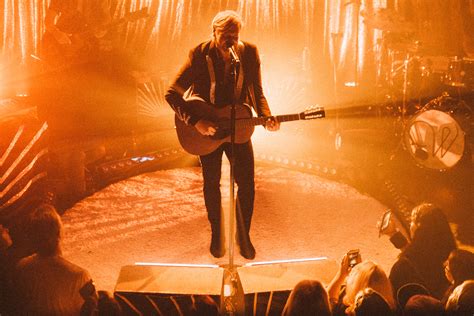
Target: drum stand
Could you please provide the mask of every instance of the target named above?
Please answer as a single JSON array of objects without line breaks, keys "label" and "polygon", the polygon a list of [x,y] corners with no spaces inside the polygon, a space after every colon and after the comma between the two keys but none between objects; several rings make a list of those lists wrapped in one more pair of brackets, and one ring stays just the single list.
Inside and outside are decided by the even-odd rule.
[{"label": "drum stand", "polygon": [[[342,35],[342,33],[331,33],[332,42],[333,46],[333,76],[334,94],[334,98],[337,109],[339,108],[339,98],[338,83],[339,85],[338,78],[338,74],[339,52],[339,47],[340,39]],[[340,111],[336,110],[336,131],[339,127],[339,112]]]},{"label": "drum stand", "polygon": [[402,99],[402,105],[401,112],[402,122],[405,122],[405,117],[407,109],[408,95],[408,82],[409,66],[411,59],[408,53],[407,53],[403,63],[403,68],[404,74],[403,78]]}]

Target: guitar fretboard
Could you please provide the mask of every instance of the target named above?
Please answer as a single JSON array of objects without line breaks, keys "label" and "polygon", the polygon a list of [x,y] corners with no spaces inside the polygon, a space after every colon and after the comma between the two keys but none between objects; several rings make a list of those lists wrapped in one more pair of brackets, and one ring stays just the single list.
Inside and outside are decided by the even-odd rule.
[{"label": "guitar fretboard", "polygon": [[[259,125],[264,125],[267,119],[266,117],[253,117],[255,118],[237,119],[236,124],[239,127],[249,127]],[[301,114],[287,114],[289,115],[284,115],[274,116],[275,119],[279,122],[286,122],[298,120],[302,119],[300,115]]]}]

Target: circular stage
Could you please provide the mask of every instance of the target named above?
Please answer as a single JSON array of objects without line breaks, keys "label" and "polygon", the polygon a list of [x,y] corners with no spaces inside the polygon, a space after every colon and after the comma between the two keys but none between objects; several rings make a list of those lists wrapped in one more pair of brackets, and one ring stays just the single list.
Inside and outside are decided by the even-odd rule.
[{"label": "circular stage", "polygon": [[[95,281],[97,289],[113,291],[122,266],[142,262],[207,264],[225,265],[229,258],[214,259],[209,252],[210,231],[202,195],[201,172],[199,166],[147,173],[113,184],[76,204],[63,215],[65,231],[63,246],[65,257],[88,270]],[[256,193],[255,208],[250,235],[258,254],[253,262],[321,257],[339,261],[346,251],[359,247],[363,259],[374,261],[382,265],[387,274],[398,253],[385,236],[379,239],[376,224],[386,207],[369,196],[362,195],[350,186],[293,170],[257,165],[256,170]],[[229,202],[228,166],[224,166],[222,184],[223,208],[228,208]],[[241,265],[250,262],[240,256],[236,247],[234,264]]]}]

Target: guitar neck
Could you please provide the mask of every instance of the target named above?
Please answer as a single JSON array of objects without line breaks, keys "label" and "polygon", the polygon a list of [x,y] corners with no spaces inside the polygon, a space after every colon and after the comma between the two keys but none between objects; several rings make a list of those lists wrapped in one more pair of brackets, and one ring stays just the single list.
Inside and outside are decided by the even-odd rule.
[{"label": "guitar neck", "polygon": [[[116,20],[115,20],[106,24],[102,26],[102,28],[104,31],[108,31],[118,26],[127,22],[129,21],[125,18],[121,18]],[[87,38],[94,36],[97,31],[97,30],[89,28],[83,32],[75,33],[76,36]]]},{"label": "guitar neck", "polygon": [[[261,125],[264,125],[268,118],[266,117],[252,117],[254,118],[242,119],[238,119],[235,123],[240,127],[249,127]],[[293,121],[297,120],[301,120],[303,118],[298,114],[289,114],[287,115],[282,115],[274,116],[273,118],[280,123],[285,122]]]},{"label": "guitar neck", "polygon": [[[103,30],[107,30],[107,31],[123,24],[134,21],[140,19],[148,17],[147,8],[143,8],[143,9],[136,11],[130,13],[118,19],[113,20],[102,26]],[[88,29],[83,32],[79,33],[79,35],[84,36],[92,36],[96,30],[90,29]]]}]

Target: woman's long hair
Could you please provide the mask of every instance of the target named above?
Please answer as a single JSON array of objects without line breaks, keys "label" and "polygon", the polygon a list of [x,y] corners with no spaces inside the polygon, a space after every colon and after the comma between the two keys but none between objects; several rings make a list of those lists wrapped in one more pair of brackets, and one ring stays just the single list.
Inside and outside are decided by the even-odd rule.
[{"label": "woman's long hair", "polygon": [[456,249],[456,244],[446,216],[440,208],[428,203],[423,203],[413,209],[412,214],[412,221],[417,227],[413,234],[411,243],[402,254],[418,267],[426,267],[432,265],[442,265],[449,255],[452,250]]},{"label": "woman's long hair", "polygon": [[327,292],[321,282],[314,280],[304,280],[299,282],[291,292],[284,309],[282,316],[312,315],[329,316],[331,315],[331,311]]},{"label": "woman's long hair", "polygon": [[400,256],[406,258],[411,265],[414,271],[422,281],[420,282],[429,289],[431,294],[438,298],[442,297],[448,288],[449,283],[445,276],[443,264],[452,250],[456,249],[456,243],[448,222],[447,218],[440,208],[428,203],[423,203],[413,209],[412,214],[412,224],[415,228],[412,232],[412,241],[402,253]]},{"label": "woman's long hair", "polygon": [[380,266],[370,261],[364,261],[364,262],[357,264],[351,271],[347,278],[346,293],[343,299],[344,304],[350,307],[355,304],[355,297],[358,292],[367,288],[371,288],[380,294],[387,302],[392,309],[395,309],[395,301],[393,295],[393,291],[391,283],[386,274]]}]

